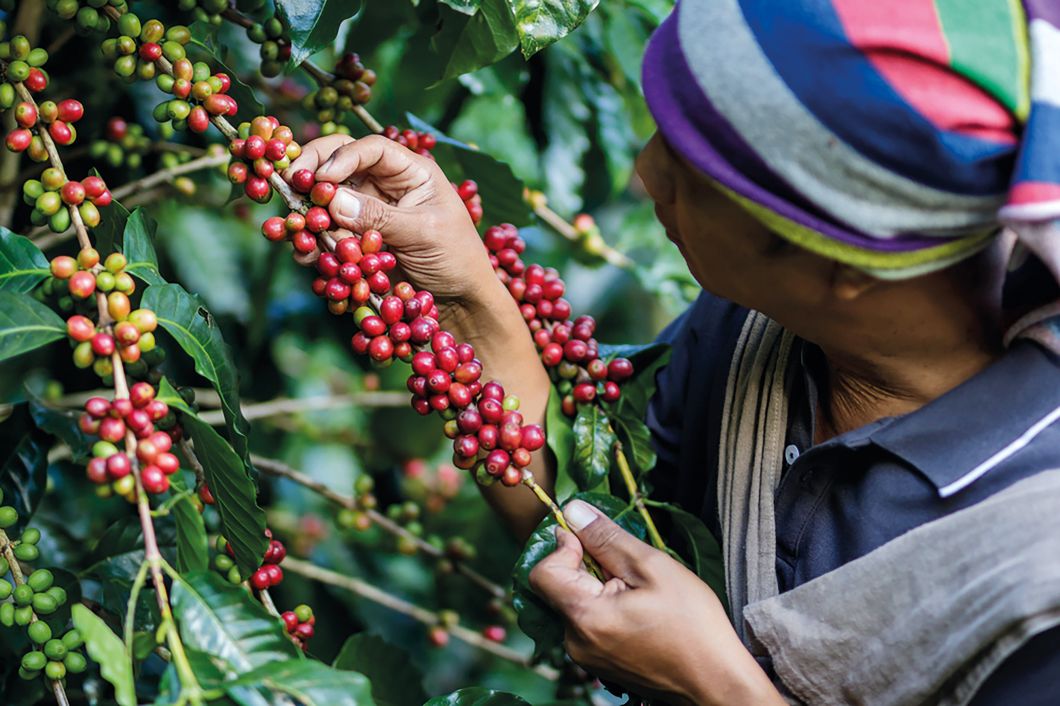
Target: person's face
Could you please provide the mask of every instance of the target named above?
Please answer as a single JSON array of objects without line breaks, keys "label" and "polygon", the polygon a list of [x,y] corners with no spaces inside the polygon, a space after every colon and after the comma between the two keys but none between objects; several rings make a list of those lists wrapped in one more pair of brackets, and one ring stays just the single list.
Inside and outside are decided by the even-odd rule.
[{"label": "person's face", "polygon": [[800,248],[786,245],[736,203],[716,188],[711,181],[674,153],[657,132],[637,159],[637,171],[655,204],[655,211],[668,236],[679,248],[693,275],[704,289],[744,306],[759,310],[782,322],[811,308],[818,308],[828,300],[828,283],[833,264]]}]

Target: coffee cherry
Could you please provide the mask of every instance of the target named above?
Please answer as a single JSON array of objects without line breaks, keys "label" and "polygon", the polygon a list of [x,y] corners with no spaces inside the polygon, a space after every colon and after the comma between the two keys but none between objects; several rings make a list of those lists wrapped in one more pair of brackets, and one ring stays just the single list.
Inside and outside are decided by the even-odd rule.
[{"label": "coffee cherry", "polygon": [[80,271],[73,274],[69,280],[69,291],[72,296],[78,299],[85,299],[92,295],[96,288],[96,278],[91,272],[85,271]]},{"label": "coffee cherry", "polygon": [[250,582],[254,589],[261,591],[267,589],[272,585],[270,575],[265,567],[261,567],[254,572],[250,578]]},{"label": "coffee cherry", "polygon": [[616,383],[620,383],[631,377],[634,371],[632,363],[627,358],[614,358],[608,365],[608,378]]}]

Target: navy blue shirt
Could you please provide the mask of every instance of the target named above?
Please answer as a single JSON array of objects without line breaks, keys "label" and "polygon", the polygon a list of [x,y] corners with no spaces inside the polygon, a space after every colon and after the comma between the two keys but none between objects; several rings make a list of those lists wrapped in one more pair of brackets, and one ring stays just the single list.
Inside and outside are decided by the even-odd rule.
[{"label": "navy blue shirt", "polygon": [[[1060,359],[1033,343],[1018,342],[991,366],[963,384],[911,414],[880,420],[817,445],[813,445],[817,397],[826,393],[825,361],[818,347],[797,340],[789,370],[793,377],[783,475],[775,497],[778,590],[787,591],[869,552],[913,528],[976,503],[1028,476],[1060,465]],[[657,374],[658,389],[647,414],[660,461],[652,476],[657,494],[699,515],[720,540],[716,482],[722,408],[731,358],[748,310],[705,293],[659,337],[673,347],[670,363]],[[991,675],[973,700],[973,706],[1060,704],[1060,627],[1031,639]]]}]

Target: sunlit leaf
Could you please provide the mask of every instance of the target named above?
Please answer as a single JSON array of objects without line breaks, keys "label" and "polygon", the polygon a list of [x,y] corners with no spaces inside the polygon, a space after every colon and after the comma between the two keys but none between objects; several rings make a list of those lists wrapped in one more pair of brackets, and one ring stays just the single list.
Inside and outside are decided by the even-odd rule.
[{"label": "sunlit leaf", "polygon": [[336,37],[342,22],[357,14],[360,9],[360,2],[356,0],[276,0],[276,9],[288,30],[292,48],[290,62],[292,66],[296,66],[318,51],[332,44]]},{"label": "sunlit leaf", "polygon": [[[177,567],[180,572],[203,571],[209,568],[208,541],[203,517],[189,495],[174,503],[170,511],[174,519],[176,530]],[[172,492],[178,493],[188,489],[182,474],[178,473],[170,477]]]},{"label": "sunlit leaf", "polygon": [[121,706],[135,706],[137,702],[130,656],[126,653],[124,643],[107,625],[104,621],[83,605],[73,605],[72,612],[73,623],[84,639],[86,652],[100,667],[100,673],[114,688],[116,702]]},{"label": "sunlit leaf", "polygon": [[301,653],[288,638],[279,619],[270,615],[244,588],[231,584],[212,572],[192,572],[173,584],[171,601],[182,639],[186,645],[201,652],[216,656],[224,660],[240,673],[248,672],[256,668],[301,658]]},{"label": "sunlit leaf", "polygon": [[452,78],[496,62],[508,55],[519,46],[519,36],[516,29],[515,18],[508,0],[482,0],[478,11],[472,16],[443,7],[441,29],[431,40],[431,49],[438,56],[442,63],[441,79]]},{"label": "sunlit leaf", "polygon": [[594,489],[606,480],[610,470],[616,438],[608,415],[596,404],[580,405],[573,425],[574,451],[570,466],[570,474],[580,490],[586,491]]},{"label": "sunlit leaf", "polygon": [[126,272],[130,273],[149,285],[166,284],[159,271],[157,256],[152,242],[157,226],[144,209],[137,207],[127,219],[123,233],[123,253],[127,259]]},{"label": "sunlit leaf", "polygon": [[509,0],[513,7],[523,55],[527,58],[565,36],[580,25],[596,7],[600,0]]}]

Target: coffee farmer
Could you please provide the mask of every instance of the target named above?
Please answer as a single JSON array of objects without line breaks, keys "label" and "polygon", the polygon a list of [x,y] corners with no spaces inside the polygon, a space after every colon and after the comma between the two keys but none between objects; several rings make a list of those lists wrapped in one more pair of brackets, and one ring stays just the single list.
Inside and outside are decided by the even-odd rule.
[{"label": "coffee farmer", "polygon": [[[674,349],[647,416],[660,461],[652,476],[660,494],[702,517],[723,547],[729,610],[691,571],[624,532],[585,503],[573,502],[564,510],[573,532],[559,531],[557,550],[532,571],[532,585],[567,621],[566,646],[573,659],[596,675],[669,702],[708,704],[1055,704],[1060,692],[1060,241],[1060,6],[1053,0],[887,3],[870,0],[683,0],[655,34],[644,61],[644,92],[659,129],[639,158],[638,171],[670,236],[705,292],[660,338]],[[345,184],[329,208],[339,224],[352,230],[381,229],[412,281],[442,301],[443,326],[474,345],[488,373],[519,394],[526,420],[543,419],[550,384],[517,308],[493,273],[463,205],[437,166],[386,139],[334,136],[314,141],[291,169],[315,168],[318,178]],[[529,494],[486,491],[490,501],[524,537],[537,525],[542,509]],[[582,553],[590,553],[608,574],[603,584],[582,569]],[[542,466],[535,473],[546,486],[553,473]]]}]

